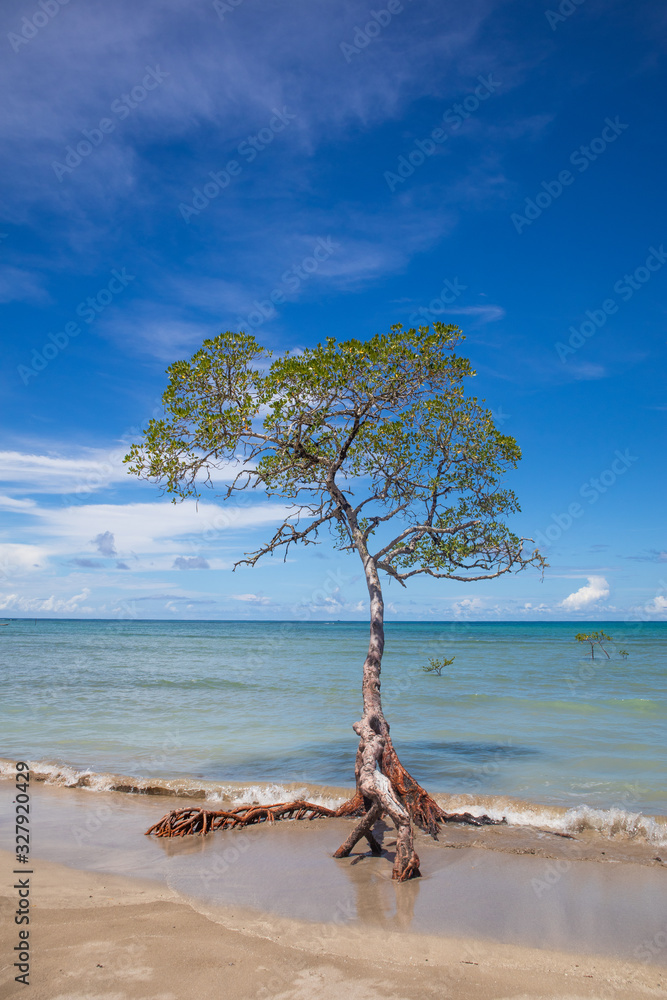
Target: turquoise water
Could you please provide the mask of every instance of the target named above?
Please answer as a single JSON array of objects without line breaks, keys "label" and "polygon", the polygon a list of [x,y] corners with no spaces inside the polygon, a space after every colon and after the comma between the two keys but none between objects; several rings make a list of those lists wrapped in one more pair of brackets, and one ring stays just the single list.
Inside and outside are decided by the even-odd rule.
[{"label": "turquoise water", "polygon": [[[356,739],[350,725],[359,718],[361,671],[369,633],[367,623],[94,621],[31,620],[14,621],[0,632],[0,668],[3,696],[0,757],[45,761],[82,770],[154,778],[246,782],[303,782],[328,785],[352,785]],[[595,623],[613,636],[609,660],[598,650],[595,661],[573,639],[586,623],[418,623],[388,623],[381,694],[396,748],[408,769],[432,791],[499,797],[563,807],[622,808],[651,815],[667,814],[667,623]],[[421,671],[429,656],[456,656],[440,678]]]}]

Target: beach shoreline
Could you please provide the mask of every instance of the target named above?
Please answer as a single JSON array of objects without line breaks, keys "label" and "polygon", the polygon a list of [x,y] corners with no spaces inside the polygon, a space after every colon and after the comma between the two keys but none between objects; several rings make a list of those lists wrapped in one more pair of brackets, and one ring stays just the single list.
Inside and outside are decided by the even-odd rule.
[{"label": "beach shoreline", "polygon": [[[529,832],[537,828],[547,834],[569,838],[585,836],[594,839],[597,834],[607,841],[612,856],[650,863],[661,851],[667,856],[667,816],[649,814],[633,809],[632,794],[626,794],[618,804],[598,808],[583,804],[568,807],[560,804],[531,801],[507,795],[432,792],[433,797],[447,813],[471,812],[473,816],[486,814],[504,826]],[[301,799],[335,809],[354,794],[353,786],[325,785],[307,781],[252,781],[214,780],[201,777],[149,777],[110,772],[95,772],[73,764],[28,760],[32,781],[51,788],[84,790],[95,793],[118,793],[169,801],[164,810],[186,807],[189,803],[208,809],[229,809],[252,803],[270,804]],[[0,786],[15,775],[15,759],[0,757]],[[500,841],[487,845],[502,851]]]},{"label": "beach shoreline", "polygon": [[[167,839],[143,836],[148,826],[182,799],[48,786],[39,782],[31,787],[31,884],[34,932],[33,996],[50,1000],[143,997],[180,1000],[224,975],[226,997],[334,998],[342,991],[361,1000],[383,997],[618,997],[662,996],[667,984],[667,866],[651,858],[648,845],[626,844],[615,857],[608,853],[609,841],[592,833],[574,840],[528,828],[446,826],[437,843],[419,832],[415,838],[424,877],[400,886],[390,880],[395,832],[379,825],[384,855],[375,859],[361,849],[348,859],[331,858],[352,822],[342,819],[279,823],[208,836]],[[2,909],[9,918],[16,906],[12,855],[2,852]],[[0,781],[1,815],[10,816],[12,785]],[[267,982],[238,975],[260,965]],[[3,974],[12,995],[11,970],[3,953]],[[193,950],[183,971],[189,941]]]}]

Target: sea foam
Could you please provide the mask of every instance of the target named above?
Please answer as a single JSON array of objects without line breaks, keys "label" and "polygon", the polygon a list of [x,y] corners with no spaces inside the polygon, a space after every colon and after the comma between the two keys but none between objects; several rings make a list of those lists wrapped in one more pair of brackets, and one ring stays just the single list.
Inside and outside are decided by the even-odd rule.
[{"label": "sea foam", "polygon": [[[93,792],[116,792],[171,797],[196,800],[216,808],[230,809],[252,803],[273,804],[300,798],[334,809],[353,793],[353,789],[305,783],[283,782],[223,782],[191,778],[141,778],[105,772],[98,773],[48,761],[29,761],[33,780],[58,787],[84,789]],[[487,815],[496,820],[505,820],[509,826],[537,828],[570,835],[593,831],[611,840],[631,840],[659,847],[667,846],[667,817],[646,815],[619,807],[596,808],[583,804],[570,808],[529,802],[502,796],[437,794],[433,796],[447,812],[468,812],[475,816]],[[12,761],[0,759],[0,780],[15,777],[15,766]]]}]

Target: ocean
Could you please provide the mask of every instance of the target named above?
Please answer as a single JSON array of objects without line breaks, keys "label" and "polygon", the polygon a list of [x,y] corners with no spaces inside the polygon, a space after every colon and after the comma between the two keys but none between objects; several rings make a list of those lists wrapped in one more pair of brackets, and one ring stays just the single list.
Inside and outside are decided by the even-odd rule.
[{"label": "ocean", "polygon": [[[97,789],[143,790],[159,787],[181,794],[203,793],[210,801],[290,798],[296,785],[317,801],[336,803],[354,783],[355,735],[351,727],[361,713],[361,670],[369,636],[366,622],[36,620],[14,620],[0,630],[0,667],[3,697],[0,771],[13,774],[13,760],[29,760],[36,775],[52,783]],[[447,622],[389,622],[382,673],[382,700],[397,751],[408,770],[446,805],[566,831],[592,827],[609,836],[636,837],[667,845],[667,718],[666,623],[590,623],[611,635],[608,659],[598,647],[595,658],[573,638],[587,623]],[[456,657],[439,677],[422,671],[429,657]]]}]

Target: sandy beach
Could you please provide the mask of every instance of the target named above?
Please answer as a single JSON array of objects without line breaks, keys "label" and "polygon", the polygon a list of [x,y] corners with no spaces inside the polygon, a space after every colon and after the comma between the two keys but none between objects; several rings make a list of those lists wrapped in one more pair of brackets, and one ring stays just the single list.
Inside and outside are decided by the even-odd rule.
[{"label": "sandy beach", "polygon": [[[651,850],[592,837],[574,841],[516,828],[446,829],[437,844],[420,834],[417,842],[426,877],[398,887],[390,880],[393,832],[384,830],[382,858],[360,853],[336,862],[330,856],[347,827],[345,820],[277,824],[235,833],[168,841],[143,836],[147,821],[173,804],[166,798],[37,786],[33,787],[35,850],[31,860],[30,995],[45,1000],[178,1000],[203,995],[237,998],[352,998],[501,998],[656,997],[666,995],[667,871]],[[17,906],[13,855],[2,853],[3,997],[22,996],[10,955],[19,938],[12,918]],[[12,785],[1,782],[3,814],[7,816]]]},{"label": "sandy beach", "polygon": [[[148,881],[74,870],[58,864],[38,861],[37,895],[31,927],[34,955],[31,965],[30,995],[41,1000],[182,1000],[196,996],[328,1000],[345,996],[351,1000],[441,998],[569,1000],[580,997],[628,998],[665,996],[666,971],[645,963],[629,963],[475,940],[382,931],[373,926],[349,927],[292,921],[268,915],[250,915],[231,908],[196,907],[170,889]],[[4,954],[2,976],[3,997],[23,995]],[[3,925],[10,928],[14,899],[2,894]],[[5,853],[2,858],[4,874],[13,859]],[[3,937],[11,948],[11,931]]]}]

